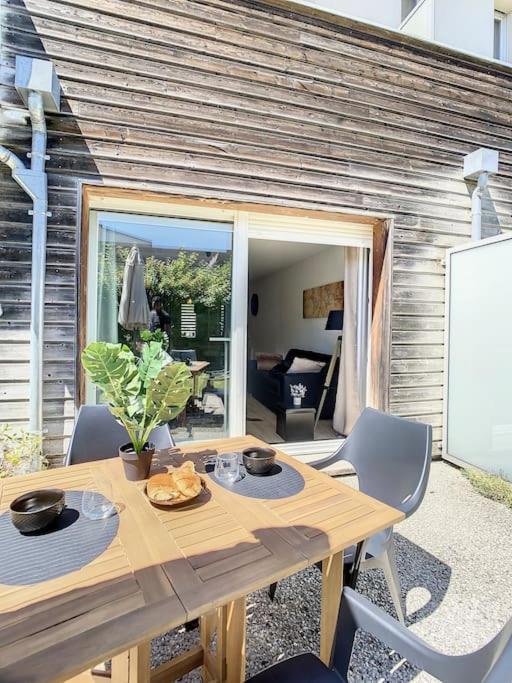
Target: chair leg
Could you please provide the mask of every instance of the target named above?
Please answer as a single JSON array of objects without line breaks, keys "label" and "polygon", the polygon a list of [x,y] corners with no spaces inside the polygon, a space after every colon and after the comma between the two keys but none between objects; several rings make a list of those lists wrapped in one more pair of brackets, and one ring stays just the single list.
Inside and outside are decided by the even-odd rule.
[{"label": "chair leg", "polygon": [[277,588],[278,584],[277,582],[270,584],[268,591],[269,592],[269,596],[272,602],[274,601]]},{"label": "chair leg", "polygon": [[405,610],[401,595],[400,583],[398,574],[395,553],[392,541],[388,546],[386,551],[379,559],[379,563],[384,572],[388,586],[399,621],[405,626]]}]

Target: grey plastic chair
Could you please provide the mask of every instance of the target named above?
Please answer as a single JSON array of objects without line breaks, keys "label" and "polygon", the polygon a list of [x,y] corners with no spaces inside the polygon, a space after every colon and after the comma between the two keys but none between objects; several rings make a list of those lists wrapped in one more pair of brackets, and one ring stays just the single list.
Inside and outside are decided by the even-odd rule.
[{"label": "grey plastic chair", "polygon": [[[357,475],[361,491],[400,510],[408,517],[416,511],[424,497],[427,486],[430,469],[432,445],[432,429],[430,425],[397,417],[366,407],[361,414],[348,437],[332,459],[345,460],[353,465]],[[405,607],[402,599],[393,541],[393,528],[389,527],[370,538],[363,545],[359,572],[376,568],[383,570],[400,623],[405,623]],[[356,551],[354,546],[344,552],[345,565],[353,563]],[[273,600],[276,584],[271,584],[270,595]]]},{"label": "grey plastic chair", "polygon": [[[64,465],[69,465],[111,458],[118,456],[119,447],[130,440],[125,428],[116,421],[106,405],[85,405],[80,407],[74,427]],[[167,424],[154,429],[150,436],[150,440],[160,449],[169,448],[175,445]]]},{"label": "grey plastic chair", "polygon": [[[357,475],[361,491],[402,511],[407,518],[417,510],[423,499],[427,486],[430,469],[432,445],[432,429],[430,425],[393,416],[367,407],[362,412],[349,436],[334,457],[352,463]],[[391,527],[370,538],[364,545],[360,571],[378,568],[383,570],[399,620],[404,623],[405,608],[402,600],[393,542],[393,528]],[[345,552],[345,562],[352,562],[355,551],[354,547]]]},{"label": "grey plastic chair", "polygon": [[338,619],[336,639],[330,668],[325,665],[313,654],[303,654],[284,661],[249,679],[248,683],[347,683],[348,672],[356,631],[361,629],[369,633],[420,669],[432,675],[444,683],[509,683],[512,679],[512,618],[495,638],[479,650],[470,654],[453,656],[443,654],[431,647],[406,628],[352,589],[346,587],[343,592]]}]

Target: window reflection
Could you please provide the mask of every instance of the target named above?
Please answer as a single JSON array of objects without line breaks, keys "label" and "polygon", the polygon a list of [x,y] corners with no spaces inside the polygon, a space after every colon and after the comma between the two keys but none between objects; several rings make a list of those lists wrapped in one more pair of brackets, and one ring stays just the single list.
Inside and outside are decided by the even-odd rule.
[{"label": "window reflection", "polygon": [[194,377],[194,394],[185,411],[170,426],[176,440],[217,438],[227,433],[229,370],[228,366],[231,319],[230,311],[232,279],[232,225],[225,223],[100,212],[98,216],[96,327],[96,340],[127,344],[136,354],[145,342],[158,340],[174,362],[187,362]]}]

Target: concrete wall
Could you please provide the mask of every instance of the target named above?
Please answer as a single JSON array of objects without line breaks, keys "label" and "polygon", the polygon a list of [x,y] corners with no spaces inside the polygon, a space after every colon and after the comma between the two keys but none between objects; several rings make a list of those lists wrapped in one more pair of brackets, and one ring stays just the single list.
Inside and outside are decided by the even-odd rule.
[{"label": "concrete wall", "polygon": [[308,4],[335,11],[345,15],[356,17],[361,19],[391,27],[396,28],[400,25],[401,19],[401,0],[311,0]]},{"label": "concrete wall", "polygon": [[406,34],[411,35],[445,44],[460,50],[488,57],[493,57],[494,33],[494,0],[427,0],[423,0],[411,14],[401,30]]},{"label": "concrete wall", "polygon": [[435,0],[425,0],[419,4],[409,16],[407,20],[402,27],[402,31],[407,34],[427,40],[435,40]]},{"label": "concrete wall", "polygon": [[327,249],[266,278],[250,283],[250,296],[257,292],[259,299],[259,311],[256,317],[249,313],[248,319],[249,347],[249,355],[253,358],[255,352],[275,352],[284,354],[291,348],[301,348],[326,353],[332,353],[338,332],[325,330],[326,318],[310,319],[303,319],[303,290],[309,288],[338,281],[344,279],[344,247],[328,247]]},{"label": "concrete wall", "polygon": [[[493,57],[493,34],[494,0],[425,0],[420,3],[402,28],[403,33],[445,44],[462,51],[489,57]],[[305,0],[302,4],[314,5],[346,15],[395,28],[400,27],[402,6],[401,0],[383,0],[379,2],[372,0]],[[508,4],[504,4],[502,10],[507,12]]]},{"label": "concrete wall", "polygon": [[445,0],[435,0],[435,40],[449,45],[455,48],[487,57],[493,57],[494,5],[494,0]]}]

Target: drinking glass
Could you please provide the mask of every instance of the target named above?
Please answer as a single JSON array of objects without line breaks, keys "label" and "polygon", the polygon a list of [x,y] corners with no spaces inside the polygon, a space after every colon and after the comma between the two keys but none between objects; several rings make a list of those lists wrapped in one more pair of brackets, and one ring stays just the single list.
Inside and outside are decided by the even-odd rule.
[{"label": "drinking glass", "polygon": [[232,453],[222,453],[217,455],[215,466],[215,475],[219,480],[231,483],[236,482],[240,476],[240,470],[239,457],[238,453],[230,452]]},{"label": "drinking glass", "polygon": [[84,490],[82,496],[82,513],[88,518],[92,520],[97,520],[104,519],[111,516],[114,512],[114,507],[112,486],[109,480],[97,478],[95,482]]}]

